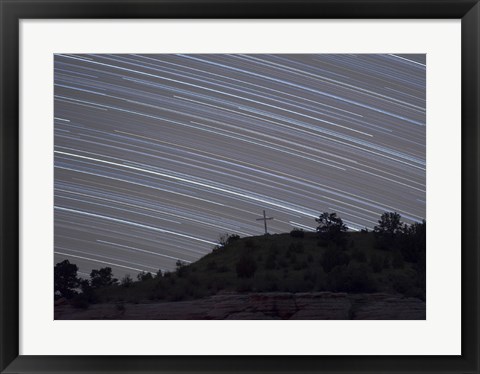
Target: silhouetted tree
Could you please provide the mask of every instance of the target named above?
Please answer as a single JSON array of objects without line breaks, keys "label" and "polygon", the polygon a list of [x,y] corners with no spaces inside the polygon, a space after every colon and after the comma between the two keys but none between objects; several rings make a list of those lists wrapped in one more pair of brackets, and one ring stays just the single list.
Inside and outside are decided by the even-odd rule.
[{"label": "silhouetted tree", "polygon": [[83,278],[80,282],[80,287],[82,291],[81,295],[76,296],[74,300],[75,301],[77,302],[77,307],[88,307],[88,305],[97,302],[97,297],[91,284],[89,280]]},{"label": "silhouetted tree", "polygon": [[113,278],[112,270],[110,267],[106,267],[98,270],[92,270],[90,274],[90,283],[91,287],[95,289],[101,287],[110,286],[118,283],[118,280],[115,278]]},{"label": "silhouetted tree", "polygon": [[125,287],[126,288],[130,287],[132,285],[133,281],[130,275],[128,274],[126,274],[121,280],[120,282],[121,286]]},{"label": "silhouetted tree", "polygon": [[186,275],[188,270],[187,263],[181,260],[177,260],[176,263],[176,272],[179,277],[182,277]]},{"label": "silhouetted tree", "polygon": [[137,280],[142,281],[150,280],[154,278],[150,272],[145,272],[143,271],[137,275]]},{"label": "silhouetted tree", "polygon": [[54,268],[54,289],[55,295],[67,298],[71,298],[79,293],[75,290],[80,286],[80,280],[77,276],[78,269],[77,265],[70,263],[68,259],[56,264]]},{"label": "silhouetted tree", "polygon": [[315,220],[318,224],[316,229],[320,236],[324,240],[334,241],[337,245],[342,244],[344,239],[347,228],[343,221],[340,217],[337,217],[336,213],[332,213],[324,212]]},{"label": "silhouetted tree", "polygon": [[83,293],[87,293],[91,291],[92,288],[90,284],[89,280],[85,279],[81,279],[83,280],[80,280],[80,287]]},{"label": "silhouetted tree", "polygon": [[415,223],[409,226],[406,226],[403,231],[402,236],[400,243],[400,247],[402,255],[405,260],[406,261],[420,264],[421,266],[425,266],[426,242],[426,222],[424,219],[421,223]]},{"label": "silhouetted tree", "polygon": [[399,238],[403,231],[405,227],[401,220],[401,216],[396,212],[386,212],[381,215],[381,219],[377,222],[380,224],[374,227],[374,234],[376,241],[377,247],[383,249],[387,249],[391,250],[394,248],[398,248],[399,244]]},{"label": "silhouetted tree", "polygon": [[396,212],[386,212],[382,214],[382,215],[378,223],[380,224],[374,227],[374,232],[376,233],[392,235],[396,234],[401,232],[403,228],[403,225],[401,221],[401,215]]}]

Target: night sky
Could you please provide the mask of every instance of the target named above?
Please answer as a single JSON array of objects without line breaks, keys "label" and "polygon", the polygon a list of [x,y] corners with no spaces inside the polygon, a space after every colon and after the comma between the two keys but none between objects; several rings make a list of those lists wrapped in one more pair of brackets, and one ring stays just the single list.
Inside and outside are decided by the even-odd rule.
[{"label": "night sky", "polygon": [[142,271],[173,270],[177,259],[189,263],[210,252],[221,234],[227,233],[247,236],[263,234],[262,210],[275,219],[268,221],[268,233],[288,232],[294,228],[315,230],[315,218],[325,211],[338,213],[351,230],[374,227],[383,211],[398,211],[408,224],[425,218],[426,148],[426,55],[334,55],[330,54],[260,55],[172,55],[62,55],[54,56],[55,75],[54,140],[55,182],[55,263],[68,259],[80,267],[79,275],[86,276],[94,269],[109,266],[117,277]]}]

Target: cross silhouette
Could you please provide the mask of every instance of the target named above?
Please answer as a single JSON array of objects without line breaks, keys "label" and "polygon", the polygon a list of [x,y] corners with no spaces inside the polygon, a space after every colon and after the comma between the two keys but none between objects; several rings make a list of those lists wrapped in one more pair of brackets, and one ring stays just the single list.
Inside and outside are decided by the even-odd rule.
[{"label": "cross silhouette", "polygon": [[272,217],[268,217],[267,219],[265,210],[263,210],[263,218],[259,218],[255,220],[259,221],[262,220],[264,221],[265,233],[266,236],[268,232],[267,231],[267,220],[271,220],[274,218]]}]

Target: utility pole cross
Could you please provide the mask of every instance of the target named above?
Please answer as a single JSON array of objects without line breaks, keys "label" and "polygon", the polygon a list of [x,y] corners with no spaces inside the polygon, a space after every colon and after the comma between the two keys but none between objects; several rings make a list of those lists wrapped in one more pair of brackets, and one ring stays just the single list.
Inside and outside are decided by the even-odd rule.
[{"label": "utility pole cross", "polygon": [[268,234],[267,229],[267,220],[271,220],[274,218],[272,217],[266,217],[266,213],[264,209],[263,212],[263,218],[259,218],[255,220],[259,221],[263,220],[264,221],[265,235],[267,235]]}]

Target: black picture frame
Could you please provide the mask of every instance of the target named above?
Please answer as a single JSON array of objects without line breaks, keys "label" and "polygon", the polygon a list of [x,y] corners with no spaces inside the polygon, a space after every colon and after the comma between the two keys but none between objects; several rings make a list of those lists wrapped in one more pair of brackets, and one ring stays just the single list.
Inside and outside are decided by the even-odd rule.
[{"label": "black picture frame", "polygon": [[[0,248],[1,283],[0,288],[0,373],[51,373],[56,372],[101,373],[211,373],[296,373],[479,373],[479,221],[478,191],[479,187],[480,59],[480,6],[477,0],[296,0],[111,0],[0,0],[1,24],[1,108],[0,205],[1,209]],[[314,18],[455,19],[461,19],[462,107],[462,232],[462,291],[461,334],[462,352],[460,356],[25,356],[19,355],[19,19],[37,19],[183,18]]]}]

